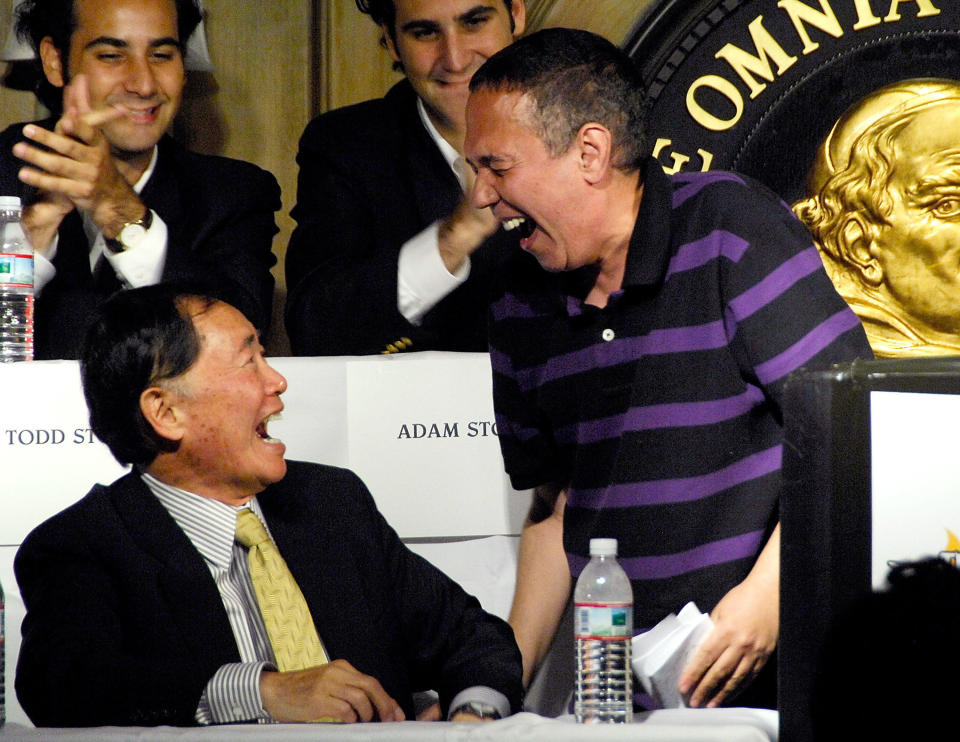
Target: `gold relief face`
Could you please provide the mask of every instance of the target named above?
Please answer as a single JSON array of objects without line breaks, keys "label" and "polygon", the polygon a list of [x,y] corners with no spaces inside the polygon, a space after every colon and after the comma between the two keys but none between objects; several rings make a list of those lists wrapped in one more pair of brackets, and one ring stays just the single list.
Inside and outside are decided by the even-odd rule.
[{"label": "gold relief face", "polygon": [[909,80],[882,88],[855,104],[837,122],[819,149],[808,179],[808,198],[794,205],[794,210],[811,230],[835,285],[863,322],[877,356],[960,354],[960,82],[949,80]]}]

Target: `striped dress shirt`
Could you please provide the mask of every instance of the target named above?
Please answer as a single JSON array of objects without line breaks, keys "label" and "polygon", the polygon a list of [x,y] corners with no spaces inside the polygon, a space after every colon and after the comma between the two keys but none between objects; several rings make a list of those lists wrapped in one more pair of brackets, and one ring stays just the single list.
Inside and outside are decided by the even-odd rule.
[{"label": "striped dress shirt", "polygon": [[[142,479],[180,527],[203,558],[218,588],[242,661],[222,666],[209,681],[201,698],[195,717],[199,724],[226,723],[242,721],[273,721],[263,707],[259,687],[260,674],[264,669],[276,670],[273,653],[250,579],[247,548],[235,540],[235,524],[239,508],[168,485],[143,472]],[[257,515],[270,533],[255,497],[245,506]]]}]

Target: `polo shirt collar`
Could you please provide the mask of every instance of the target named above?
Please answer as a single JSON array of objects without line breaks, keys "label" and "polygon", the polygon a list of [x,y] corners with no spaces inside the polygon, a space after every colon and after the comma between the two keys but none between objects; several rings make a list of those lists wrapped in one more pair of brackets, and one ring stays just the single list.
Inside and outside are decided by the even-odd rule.
[{"label": "polo shirt collar", "polygon": [[658,161],[651,157],[643,165],[642,180],[644,188],[637,219],[632,234],[624,274],[623,287],[655,286],[661,283],[668,267],[670,255],[670,229],[673,187],[670,179],[664,172]]}]

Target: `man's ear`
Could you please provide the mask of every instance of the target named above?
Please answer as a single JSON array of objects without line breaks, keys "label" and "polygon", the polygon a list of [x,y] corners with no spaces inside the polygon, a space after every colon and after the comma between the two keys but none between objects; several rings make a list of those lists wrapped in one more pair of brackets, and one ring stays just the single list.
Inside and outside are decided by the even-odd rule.
[{"label": "man's ear", "polygon": [[140,398],[140,409],[142,414],[158,436],[166,440],[175,441],[181,440],[184,434],[183,425],[184,417],[178,403],[181,397],[174,390],[157,387],[150,387],[142,392]]},{"label": "man's ear", "polygon": [[382,39],[384,44],[395,64],[402,64],[400,57],[397,51],[392,31],[387,24],[381,24]]},{"label": "man's ear", "polygon": [[856,270],[864,283],[875,288],[883,282],[883,270],[872,249],[874,242],[872,230],[858,214],[852,213],[844,222],[838,237],[840,252],[846,262]]},{"label": "man's ear", "polygon": [[608,175],[610,165],[612,149],[612,137],[610,131],[600,123],[588,122],[581,127],[577,134],[575,145],[578,149],[580,170],[589,183],[596,184]]},{"label": "man's ear", "polygon": [[512,34],[515,38],[519,38],[524,33],[526,20],[524,0],[512,0],[511,4],[512,30]]},{"label": "man's ear", "polygon": [[39,52],[44,73],[49,83],[55,87],[64,87],[66,83],[66,72],[63,66],[63,58],[60,50],[56,48],[51,37],[47,36],[40,41]]}]

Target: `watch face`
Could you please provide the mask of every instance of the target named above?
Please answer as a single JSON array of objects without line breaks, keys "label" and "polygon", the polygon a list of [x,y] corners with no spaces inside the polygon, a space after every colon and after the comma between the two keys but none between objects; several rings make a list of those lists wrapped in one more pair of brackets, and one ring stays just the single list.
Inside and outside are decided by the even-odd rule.
[{"label": "watch face", "polygon": [[121,231],[118,237],[124,248],[131,248],[136,246],[146,235],[146,230],[142,224],[128,224]]}]

